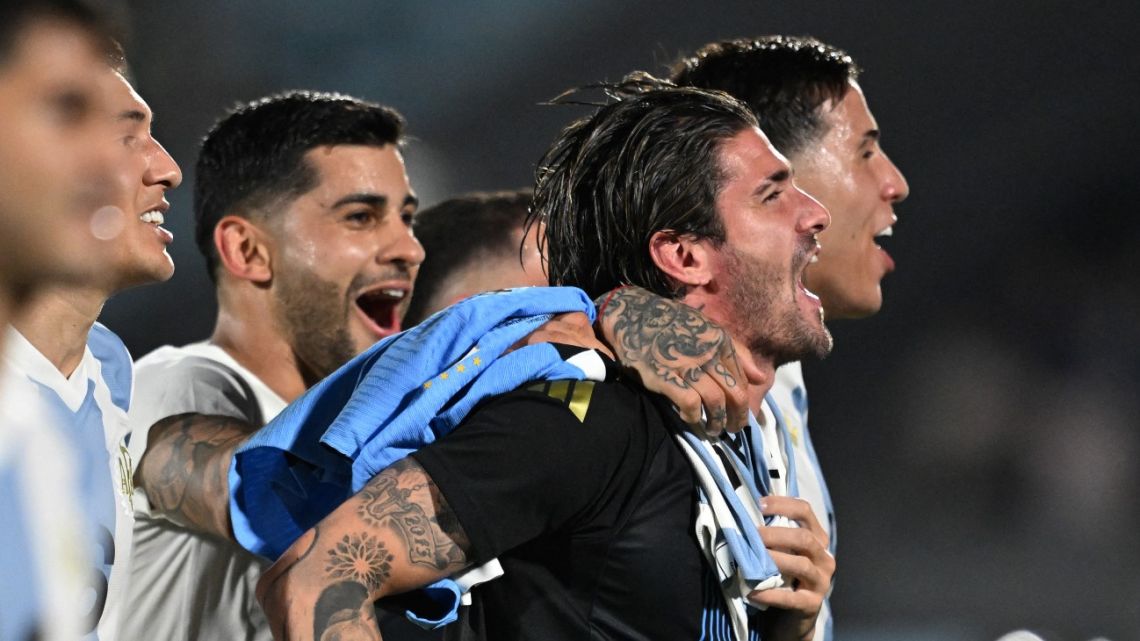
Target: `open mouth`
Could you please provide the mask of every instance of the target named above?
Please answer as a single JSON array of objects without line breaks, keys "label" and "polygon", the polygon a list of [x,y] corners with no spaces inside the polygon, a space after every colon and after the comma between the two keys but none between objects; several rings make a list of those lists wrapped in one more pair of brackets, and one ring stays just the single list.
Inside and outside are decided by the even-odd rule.
[{"label": "open mouth", "polygon": [[165,221],[163,212],[156,210],[150,210],[140,215],[139,218],[142,222],[157,225],[162,225]]},{"label": "open mouth", "polygon": [[882,240],[893,236],[893,224],[881,230],[874,235],[875,241],[877,245],[881,247]]},{"label": "open mouth", "polygon": [[409,295],[409,291],[401,288],[386,288],[382,287],[364,292],[356,298],[355,305],[365,321],[366,326],[377,336],[383,337],[400,331],[400,307]]}]

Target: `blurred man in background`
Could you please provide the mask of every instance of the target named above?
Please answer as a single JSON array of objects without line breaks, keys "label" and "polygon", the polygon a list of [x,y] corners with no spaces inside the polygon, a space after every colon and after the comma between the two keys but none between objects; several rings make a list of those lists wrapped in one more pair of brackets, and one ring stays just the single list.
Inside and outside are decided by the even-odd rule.
[{"label": "blurred man in background", "polygon": [[[101,247],[92,230],[93,215],[105,194],[104,166],[113,153],[104,140],[110,130],[103,109],[98,80],[113,49],[108,16],[86,3],[64,0],[10,0],[0,4],[0,328],[25,313],[29,300],[50,285],[76,281],[98,265]],[[106,594],[105,563],[94,552],[105,543],[98,538],[99,518],[108,515],[81,500],[83,470],[107,465],[104,449],[89,450],[74,441],[71,421],[41,398],[41,388],[14,367],[6,344],[0,369],[0,511],[4,516],[0,529],[0,604],[0,638],[68,640],[94,635]]]},{"label": "blurred man in background", "polygon": [[95,540],[102,578],[95,607],[99,610],[99,637],[106,639],[115,637],[124,603],[133,518],[130,477],[131,467],[126,451],[127,417],[132,392],[132,361],[119,337],[96,321],[108,297],[128,287],[170,279],[175,269],[166,248],[173,236],[160,226],[169,207],[164,194],[181,183],[181,172],[172,158],[151,135],[152,113],[124,77],[122,59],[103,65],[98,75],[106,126],[98,144],[110,151],[104,159],[109,180],[89,229],[103,244],[96,265],[72,284],[49,286],[34,296],[8,332],[7,365],[38,386],[41,396],[66,417],[68,439],[85,453],[98,453],[93,465],[79,465],[83,503],[99,515]]},{"label": "blurred man in background", "polygon": [[511,287],[530,286],[545,286],[547,282],[537,247],[536,228],[527,233],[524,228],[532,193],[528,189],[502,192],[477,192],[450,199],[417,213],[414,224],[416,236],[424,247],[426,256],[417,276],[416,289],[405,320],[407,326],[415,325],[437,311],[477,293]]}]

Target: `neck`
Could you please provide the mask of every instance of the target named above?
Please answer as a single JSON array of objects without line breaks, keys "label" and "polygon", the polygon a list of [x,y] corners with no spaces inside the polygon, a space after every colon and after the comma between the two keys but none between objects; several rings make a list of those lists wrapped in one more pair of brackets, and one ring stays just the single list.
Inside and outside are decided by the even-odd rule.
[{"label": "neck", "polygon": [[733,324],[733,316],[724,305],[720,296],[710,295],[705,289],[697,289],[682,299],[684,303],[699,310],[708,319],[719,325],[732,336],[737,350],[737,360],[749,384],[749,407],[753,414],[759,417],[764,398],[774,384],[776,364],[772,355],[755,350],[743,350],[744,345],[737,337],[742,335]]},{"label": "neck", "polygon": [[[268,291],[249,287],[248,291],[232,292],[219,285],[219,312],[211,342],[221,348],[286,402],[291,402],[305,392],[307,387],[299,362],[288,341],[274,320]],[[235,286],[245,288],[244,283]]]},{"label": "neck", "polygon": [[89,287],[57,287],[48,289],[32,298],[23,310],[12,319],[12,325],[66,377],[70,377],[83,358],[90,330],[98,317],[107,298],[107,294],[101,289]]}]

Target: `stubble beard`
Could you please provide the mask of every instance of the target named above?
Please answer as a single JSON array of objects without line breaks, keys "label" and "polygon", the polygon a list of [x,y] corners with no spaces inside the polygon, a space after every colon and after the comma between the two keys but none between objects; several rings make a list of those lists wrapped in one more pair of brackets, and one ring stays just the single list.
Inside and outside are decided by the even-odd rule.
[{"label": "stubble beard", "polygon": [[279,273],[279,292],[277,296],[277,314],[281,325],[302,369],[302,375],[308,387],[326,377],[356,355],[357,351],[347,325],[348,305],[352,304],[340,291],[338,286],[304,270]]},{"label": "stubble beard", "polygon": [[[726,295],[738,321],[739,337],[751,351],[773,359],[776,366],[810,357],[823,358],[832,350],[832,337],[820,317],[818,325],[803,317],[796,300],[796,279],[791,269],[783,273],[781,269],[766,265],[732,248],[726,248],[726,265],[728,276]],[[801,264],[808,248],[800,248],[792,263]]]}]

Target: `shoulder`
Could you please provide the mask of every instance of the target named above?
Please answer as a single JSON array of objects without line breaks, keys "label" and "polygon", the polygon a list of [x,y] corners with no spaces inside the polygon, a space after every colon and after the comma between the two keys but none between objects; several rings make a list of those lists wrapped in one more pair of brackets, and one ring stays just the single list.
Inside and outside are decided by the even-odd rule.
[{"label": "shoulder", "polygon": [[100,375],[110,392],[112,402],[125,411],[129,409],[131,398],[133,378],[132,360],[126,346],[116,334],[96,321],[88,335],[87,346],[92,355],[99,363]]},{"label": "shoulder", "polygon": [[217,360],[191,352],[184,348],[164,347],[140,359],[135,365],[136,384],[135,397],[136,411],[132,411],[132,423],[144,422],[148,425],[167,416],[183,413],[219,414],[243,419],[253,424],[262,424],[261,410],[253,387],[239,372]]}]

